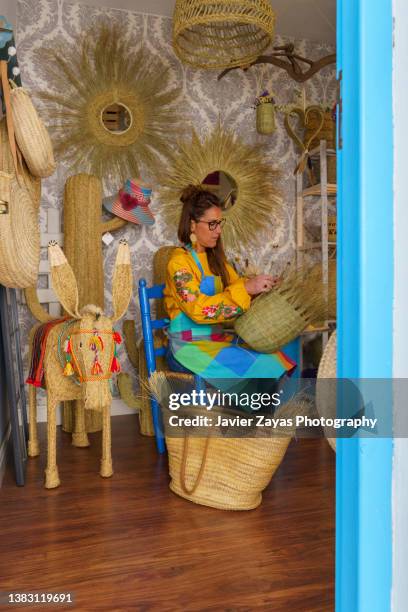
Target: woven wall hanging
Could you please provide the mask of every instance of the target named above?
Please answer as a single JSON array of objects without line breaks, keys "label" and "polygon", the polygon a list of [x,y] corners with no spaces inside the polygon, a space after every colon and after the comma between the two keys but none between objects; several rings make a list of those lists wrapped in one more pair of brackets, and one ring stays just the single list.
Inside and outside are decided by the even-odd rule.
[{"label": "woven wall hanging", "polygon": [[180,89],[172,83],[168,68],[160,58],[139,45],[136,51],[125,38],[119,27],[102,22],[78,36],[74,43],[44,48],[41,54],[46,63],[48,80],[52,90],[40,93],[48,114],[56,155],[70,164],[72,172],[80,171],[90,173],[107,180],[111,177],[115,187],[129,177],[139,176],[141,162],[146,167],[154,166],[161,155],[166,155],[170,143],[180,132],[181,119],[176,102],[180,94]]},{"label": "woven wall hanging", "polygon": [[224,130],[219,124],[202,141],[194,131],[190,141],[180,142],[171,155],[167,170],[162,174],[160,196],[162,213],[170,225],[178,227],[182,206],[180,199],[181,192],[189,184],[200,185],[213,173],[224,172],[236,186],[236,197],[234,203],[223,213],[227,220],[223,232],[223,241],[226,246],[239,251],[242,245],[258,244],[260,231],[271,224],[272,219],[276,220],[280,213],[282,201],[277,190],[278,176],[262,146],[244,143],[234,132]]},{"label": "woven wall hanging", "polygon": [[268,0],[176,0],[176,4],[173,19],[173,44],[175,52],[182,61],[199,68],[216,69],[246,66],[255,61],[258,57],[271,43],[274,35],[275,15]]}]

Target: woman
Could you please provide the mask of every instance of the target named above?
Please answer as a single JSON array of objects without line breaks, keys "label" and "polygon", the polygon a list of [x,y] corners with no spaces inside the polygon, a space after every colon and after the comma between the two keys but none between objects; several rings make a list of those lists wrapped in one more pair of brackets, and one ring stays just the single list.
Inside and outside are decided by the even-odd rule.
[{"label": "woman", "polygon": [[240,278],[232,267],[226,261],[221,238],[222,227],[225,221],[222,216],[221,203],[215,194],[190,185],[183,192],[181,198],[183,205],[178,231],[178,238],[184,247],[175,250],[168,264],[165,292],[165,305],[170,321],[168,332],[169,337],[168,364],[173,371],[191,371],[206,379],[278,378],[295,367],[295,363],[279,351],[273,354],[261,354],[237,343],[237,336],[225,331],[225,323],[231,322],[250,307],[252,297],[270,290],[278,280],[269,275],[262,274],[250,279]]}]

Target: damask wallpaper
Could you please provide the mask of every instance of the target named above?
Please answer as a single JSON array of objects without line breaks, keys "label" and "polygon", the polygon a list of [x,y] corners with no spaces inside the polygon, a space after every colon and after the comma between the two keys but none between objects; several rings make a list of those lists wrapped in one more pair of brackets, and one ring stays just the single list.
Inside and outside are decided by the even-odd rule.
[{"label": "damask wallpaper", "polygon": [[[271,218],[270,223],[259,237],[259,247],[244,256],[267,271],[279,272],[292,259],[295,242],[295,182],[293,171],[296,164],[296,151],[283,126],[283,115],[278,115],[278,128],[272,136],[260,136],[255,129],[254,98],[265,88],[272,88],[278,104],[293,103],[295,89],[300,87],[283,71],[270,65],[254,67],[246,72],[235,70],[218,82],[216,73],[198,70],[182,65],[173,53],[171,42],[171,22],[170,18],[113,9],[101,9],[62,0],[17,0],[17,46],[23,84],[33,93],[50,87],[46,66],[41,62],[38,50],[44,44],[63,39],[69,42],[77,34],[102,18],[118,23],[131,52],[140,41],[163,60],[171,69],[172,79],[183,86],[180,103],[187,124],[191,124],[201,134],[205,134],[220,120],[222,125],[238,133],[243,140],[252,143],[267,143],[268,159],[280,172],[280,187],[283,198],[283,213],[281,223]],[[153,254],[161,245],[177,243],[175,227],[167,227],[160,215],[160,202],[156,196],[151,207],[157,217],[154,227],[127,226],[114,234],[115,241],[104,247],[106,279],[106,310],[110,313],[112,272],[118,239],[124,236],[129,241],[134,272],[135,296],[138,279],[144,277],[150,280]],[[41,210],[41,230],[46,231],[47,208],[62,208],[63,191],[66,178],[71,174],[68,166],[61,162],[53,176],[43,182]],[[335,69],[331,66],[321,71],[304,85],[308,102],[334,104],[336,90]],[[328,45],[312,43],[306,40],[295,40],[296,47],[300,54],[314,59],[334,51]],[[34,321],[23,304],[19,310],[23,340],[28,337],[28,332]],[[126,318],[139,319],[137,299],[133,298]],[[123,348],[120,355],[123,370],[134,373]],[[288,41],[277,36],[273,44],[280,45]],[[248,224],[252,213],[248,209]]]}]

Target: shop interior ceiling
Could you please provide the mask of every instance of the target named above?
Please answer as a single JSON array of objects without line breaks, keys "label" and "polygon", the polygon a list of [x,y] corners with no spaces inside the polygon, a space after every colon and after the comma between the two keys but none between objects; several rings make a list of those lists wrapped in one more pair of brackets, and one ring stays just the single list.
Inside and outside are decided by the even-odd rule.
[{"label": "shop interior ceiling", "polygon": [[[332,44],[336,44],[336,0],[271,0],[271,4],[277,16],[276,32],[280,35]],[[172,16],[176,0],[80,0],[81,2],[94,6],[101,6],[162,15]]]}]

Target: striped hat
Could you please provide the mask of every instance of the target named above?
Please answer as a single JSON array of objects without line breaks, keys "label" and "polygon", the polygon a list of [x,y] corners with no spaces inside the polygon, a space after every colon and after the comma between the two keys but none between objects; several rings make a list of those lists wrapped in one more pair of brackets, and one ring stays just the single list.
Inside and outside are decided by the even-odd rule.
[{"label": "striped hat", "polygon": [[148,225],[153,225],[155,221],[153,215],[148,206],[151,200],[152,188],[138,179],[127,179],[122,187],[117,194],[103,199],[103,205],[106,210],[115,215],[132,223]]}]

